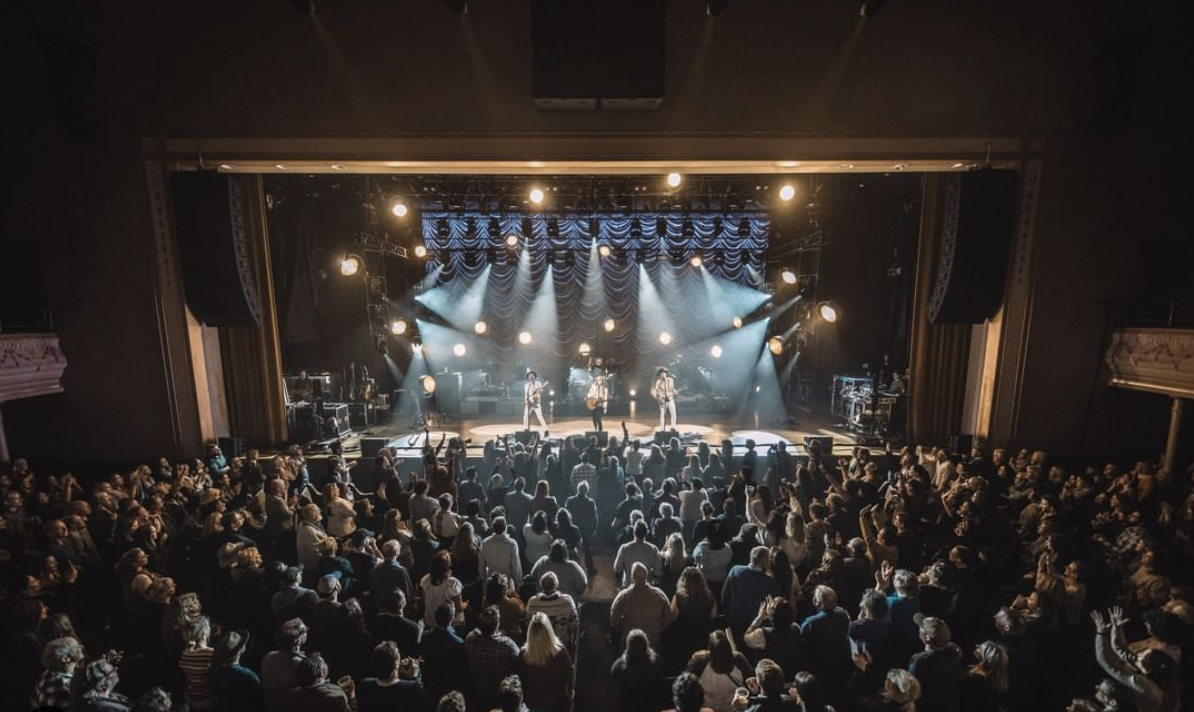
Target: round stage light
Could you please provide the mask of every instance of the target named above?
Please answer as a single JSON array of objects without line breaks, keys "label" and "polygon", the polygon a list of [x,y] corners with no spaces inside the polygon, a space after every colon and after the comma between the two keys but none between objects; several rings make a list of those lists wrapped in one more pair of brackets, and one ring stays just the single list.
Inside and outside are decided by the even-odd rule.
[{"label": "round stage light", "polygon": [[790,201],[795,196],[796,190],[791,184],[785,184],[780,188],[779,197],[784,201]]},{"label": "round stage light", "polygon": [[635,389],[630,389],[629,392],[629,396],[633,398],[634,397],[636,397],[637,393]]},{"label": "round stage light", "polygon": [[395,199],[390,206],[390,210],[393,215],[397,217],[403,217],[408,214],[409,210],[406,204],[401,199]]},{"label": "round stage light", "polygon": [[436,389],[436,382],[433,376],[429,375],[422,375],[419,380],[422,389],[424,393],[429,395],[434,393]]},{"label": "round stage light", "polygon": [[739,316],[734,316],[732,321],[733,327],[739,329],[743,327],[743,319]]},{"label": "round stage light", "polygon": [[485,334],[487,331],[487,324],[483,321],[478,321],[474,326],[474,331],[478,334]]},{"label": "round stage light", "polygon": [[532,336],[530,332],[526,331],[521,331],[518,336],[518,340],[521,344],[526,345],[530,344],[532,340]]},{"label": "round stage light", "polygon": [[407,331],[408,325],[404,319],[397,319],[391,325],[391,332],[395,335],[402,335]]},{"label": "round stage light", "polygon": [[672,337],[670,333],[665,331],[660,333],[659,339],[660,343],[664,345],[669,345],[672,341]]},{"label": "round stage light", "polygon": [[784,268],[781,272],[780,276],[782,281],[786,284],[793,285],[799,280],[795,272],[788,268]]},{"label": "round stage light", "polygon": [[819,304],[817,309],[820,316],[826,323],[835,323],[839,316],[837,307],[831,302],[826,301]]},{"label": "round stage light", "polygon": [[514,248],[518,246],[518,242],[519,240],[518,236],[514,234],[509,234],[505,239],[505,244],[510,248]]},{"label": "round stage light", "polygon": [[616,327],[616,323],[614,319],[608,318],[603,322],[603,327],[606,332],[613,332]]},{"label": "round stage light", "polygon": [[462,343],[458,343],[454,345],[453,350],[454,355],[458,357],[463,357],[466,352],[466,346]]},{"label": "round stage light", "polygon": [[703,263],[703,258],[699,255],[695,255],[690,259],[690,263],[692,267],[697,268],[701,267]]},{"label": "round stage light", "polygon": [[720,359],[723,354],[722,348],[718,345],[713,345],[710,351],[711,356],[716,359]]},{"label": "round stage light", "polygon": [[531,190],[529,196],[532,203],[536,204],[540,204],[543,202],[545,195],[543,190],[537,187]]},{"label": "round stage light", "polygon": [[673,172],[668,174],[666,180],[668,186],[672,188],[676,188],[680,186],[682,181],[682,177],[680,173]]},{"label": "round stage light", "polygon": [[349,255],[344,258],[340,264],[340,271],[343,276],[353,276],[360,270],[361,264],[360,258],[354,255]]},{"label": "round stage light", "polygon": [[784,348],[783,340],[777,336],[769,339],[768,344],[768,348],[773,355],[782,355]]},{"label": "round stage light", "polygon": [[579,344],[578,352],[582,356],[588,356],[591,352],[591,345],[586,342]]},{"label": "round stage light", "polygon": [[426,257],[428,253],[427,248],[423,245],[417,245],[414,249],[414,253],[417,258],[422,258]]},{"label": "round stage light", "polygon": [[609,257],[611,253],[611,248],[607,245],[603,244],[598,247],[599,256],[604,257]]}]

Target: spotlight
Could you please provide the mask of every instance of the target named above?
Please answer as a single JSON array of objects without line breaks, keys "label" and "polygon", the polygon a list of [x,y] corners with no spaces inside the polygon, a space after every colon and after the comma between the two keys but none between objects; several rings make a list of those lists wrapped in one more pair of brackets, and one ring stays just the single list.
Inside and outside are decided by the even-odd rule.
[{"label": "spotlight", "polygon": [[690,263],[692,267],[697,268],[701,267],[703,263],[703,258],[699,255],[695,255],[690,259]]},{"label": "spotlight", "polygon": [[607,245],[603,244],[598,247],[599,256],[604,257],[609,257],[611,253],[611,248]]},{"label": "spotlight", "polygon": [[505,239],[505,243],[507,247],[512,249],[518,247],[518,236],[514,234],[509,234]]},{"label": "spotlight", "polygon": [[608,318],[603,322],[603,327],[606,332],[613,332],[616,327],[616,323],[614,319]]},{"label": "spotlight", "polygon": [[661,344],[665,345],[669,345],[672,341],[672,337],[670,333],[665,331],[660,333],[659,340]]},{"label": "spotlight", "polygon": [[349,254],[345,256],[340,265],[340,271],[343,276],[350,277],[358,273],[361,267],[361,261],[358,256]]},{"label": "spotlight", "polygon": [[391,324],[391,333],[395,335],[402,335],[408,330],[408,323],[403,319],[398,319]]},{"label": "spotlight", "polygon": [[776,336],[770,338],[768,342],[768,347],[771,353],[777,356],[782,354],[784,349],[784,345],[783,341],[780,337]]},{"label": "spotlight", "polygon": [[544,191],[537,187],[531,190],[529,196],[532,203],[537,204],[541,204],[544,199]]},{"label": "spotlight", "polygon": [[429,395],[434,393],[436,390],[436,382],[433,376],[429,375],[424,375],[419,378],[420,385],[424,393]]},{"label": "spotlight", "polygon": [[419,258],[423,258],[427,256],[427,248],[423,245],[417,245],[414,249],[415,256]]},{"label": "spotlight", "polygon": [[518,336],[518,340],[521,344],[526,345],[530,344],[532,340],[532,336],[530,332],[526,331],[522,331]]},{"label": "spotlight", "polygon": [[734,328],[738,329],[742,328],[743,324],[743,319],[739,316],[734,316],[732,322]]},{"label": "spotlight", "polygon": [[462,343],[458,343],[454,345],[453,350],[454,355],[458,357],[463,357],[466,352],[466,346]]},{"label": "spotlight", "polygon": [[409,210],[406,204],[399,198],[394,198],[390,204],[390,212],[397,217],[404,217],[408,214]]},{"label": "spotlight", "polygon": [[578,351],[581,356],[588,356],[591,352],[591,346],[586,342],[584,342],[579,345]]},{"label": "spotlight", "polygon": [[827,301],[817,304],[817,312],[824,321],[828,323],[834,323],[837,321],[839,314],[837,306],[833,302]]},{"label": "spotlight", "polygon": [[785,184],[780,188],[779,197],[784,201],[790,201],[795,195],[795,189],[793,185],[789,184]]},{"label": "spotlight", "polygon": [[682,177],[680,173],[672,172],[667,175],[666,181],[668,186],[672,188],[677,188],[681,185]]},{"label": "spotlight", "polygon": [[487,330],[487,324],[483,321],[478,321],[474,326],[474,331],[478,334],[485,334]]},{"label": "spotlight", "polygon": [[796,284],[798,280],[797,276],[790,268],[784,268],[780,274],[782,280],[785,284],[792,285]]},{"label": "spotlight", "polygon": [[722,348],[718,345],[713,345],[710,351],[711,356],[716,359],[721,359],[723,352]]}]

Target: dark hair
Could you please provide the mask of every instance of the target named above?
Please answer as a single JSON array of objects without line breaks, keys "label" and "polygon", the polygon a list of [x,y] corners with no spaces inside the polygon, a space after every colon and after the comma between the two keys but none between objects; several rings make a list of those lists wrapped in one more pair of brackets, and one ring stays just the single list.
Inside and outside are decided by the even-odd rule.
[{"label": "dark hair", "polygon": [[460,691],[452,690],[442,696],[436,706],[436,712],[466,712],[466,703],[464,697]]},{"label": "dark hair", "polygon": [[685,672],[678,676],[672,686],[672,698],[677,712],[699,712],[703,706],[704,698],[704,690],[697,676],[691,673]]},{"label": "dark hair", "polygon": [[637,539],[643,539],[647,536],[648,528],[645,520],[636,521],[633,531],[634,537]]},{"label": "dark hair", "polygon": [[504,534],[506,530],[506,521],[504,517],[496,517],[491,524],[494,534]]},{"label": "dark hair", "polygon": [[406,596],[402,589],[396,587],[383,595],[381,603],[383,611],[390,612],[395,612],[405,607],[406,603]]},{"label": "dark hair", "polygon": [[554,563],[562,563],[568,558],[568,551],[566,543],[561,539],[556,538],[552,543],[550,547],[548,556],[550,561]]},{"label": "dark hair", "polygon": [[709,664],[715,672],[729,675],[735,668],[735,656],[732,644],[724,630],[715,630],[708,637]]},{"label": "dark hair", "polygon": [[547,530],[547,520],[546,513],[542,510],[535,512],[532,518],[531,525],[532,531],[537,534],[544,534]]},{"label": "dark hair", "polygon": [[500,611],[496,605],[486,606],[479,617],[477,626],[479,631],[486,636],[491,636],[496,632],[500,625]]},{"label": "dark hair", "polygon": [[386,640],[375,646],[370,657],[370,668],[375,677],[379,679],[387,679],[393,674],[401,658],[400,652],[397,644],[392,641]]},{"label": "dark hair", "polygon": [[326,673],[327,667],[325,662],[319,652],[309,654],[302,660],[298,662],[295,668],[295,679],[299,687],[310,687],[317,683]]},{"label": "dark hair", "polygon": [[451,571],[451,558],[450,553],[446,550],[440,550],[435,554],[430,563],[429,570],[430,583],[433,585],[438,585],[444,582],[448,577]]},{"label": "dark hair", "polygon": [[570,527],[572,523],[570,512],[564,508],[557,509],[556,518],[556,522],[559,527]]},{"label": "dark hair", "polygon": [[[133,712],[170,712],[173,708],[173,702],[169,693],[163,687],[154,687],[147,690],[138,697],[133,708]],[[43,709],[52,709],[50,708],[40,708]]]},{"label": "dark hair", "polygon": [[509,675],[500,682],[496,698],[497,706],[504,712],[520,712],[523,707],[524,696],[520,678],[516,675]]},{"label": "dark hair", "polygon": [[443,629],[447,629],[451,624],[452,619],[454,615],[454,608],[451,604],[443,603],[434,611],[434,618],[436,626]]},{"label": "dark hair", "polygon": [[756,666],[756,675],[763,694],[769,697],[778,697],[783,693],[784,679],[784,673],[781,667],[772,660],[764,658]]},{"label": "dark hair", "polygon": [[799,697],[801,712],[821,712],[826,709],[825,692],[824,687],[817,677],[807,672],[801,671],[796,673],[793,683]]}]

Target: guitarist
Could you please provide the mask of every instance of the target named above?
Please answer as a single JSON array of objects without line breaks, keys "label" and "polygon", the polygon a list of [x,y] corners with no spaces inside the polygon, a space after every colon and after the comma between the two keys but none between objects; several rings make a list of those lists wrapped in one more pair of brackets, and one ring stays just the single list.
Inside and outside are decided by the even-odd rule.
[{"label": "guitarist", "polygon": [[660,408],[660,430],[664,430],[665,413],[670,413],[672,431],[676,428],[676,414],[675,397],[677,392],[673,379],[670,375],[667,368],[659,368],[657,372],[657,378],[651,388],[651,395],[658,401]]},{"label": "guitarist", "polygon": [[594,375],[587,392],[586,399],[586,406],[590,410],[594,427],[597,432],[603,431],[602,418],[605,412],[609,396],[607,376],[598,372],[594,369]]},{"label": "guitarist", "polygon": [[546,381],[541,383],[537,382],[537,372],[529,371],[527,375],[527,381],[524,386],[525,405],[524,414],[524,430],[529,430],[531,412],[534,413],[540,426],[546,433],[547,427],[543,417],[541,405],[541,391],[547,385]]}]

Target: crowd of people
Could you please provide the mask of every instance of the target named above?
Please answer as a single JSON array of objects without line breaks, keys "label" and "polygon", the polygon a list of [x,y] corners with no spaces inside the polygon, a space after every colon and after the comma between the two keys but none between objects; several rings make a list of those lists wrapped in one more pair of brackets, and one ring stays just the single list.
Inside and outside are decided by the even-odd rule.
[{"label": "crowd of people", "polygon": [[[950,453],[930,445],[836,458],[813,444],[799,453],[778,447],[648,444],[622,439],[485,443],[479,458],[468,458],[466,441],[426,442],[421,459],[405,462],[388,449],[366,462],[334,454],[318,467],[297,448],[267,458],[254,451],[230,459],[213,445],[203,458],[182,464],[163,460],[94,482],[34,470],[21,459],[0,477],[0,598],[4,628],[0,708],[124,711],[201,710],[402,710],[567,712],[576,706],[577,662],[588,648],[610,646],[612,669],[583,669],[582,676],[612,680],[608,706],[631,712],[752,710],[936,712],[1044,710],[1174,712],[1190,707],[1191,575],[1194,552],[1194,477],[1143,463],[1072,468],[1040,451]],[[620,589],[613,601],[585,601],[586,592],[606,560]]]}]

